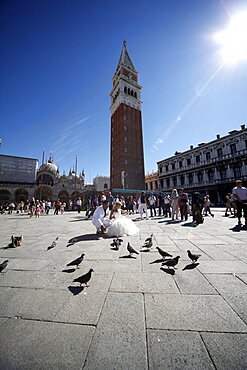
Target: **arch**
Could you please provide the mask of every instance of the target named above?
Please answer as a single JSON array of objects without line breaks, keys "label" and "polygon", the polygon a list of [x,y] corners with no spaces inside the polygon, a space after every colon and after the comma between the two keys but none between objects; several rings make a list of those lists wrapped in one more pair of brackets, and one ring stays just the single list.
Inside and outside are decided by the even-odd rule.
[{"label": "arch", "polygon": [[62,203],[64,203],[68,204],[69,200],[69,193],[65,190],[63,190],[59,192],[58,197]]},{"label": "arch", "polygon": [[137,94],[138,93],[134,92],[134,97],[137,98]]},{"label": "arch", "polygon": [[[51,187],[46,185],[42,185],[42,187],[40,186],[38,186],[35,192],[35,199],[42,200],[53,200],[53,191]],[[40,199],[41,198],[43,199]]]},{"label": "arch", "polygon": [[108,189],[108,184],[106,183],[104,183],[104,189]]},{"label": "arch", "polygon": [[0,189],[0,202],[9,202],[11,199],[11,194],[9,190],[5,189]]},{"label": "arch", "polygon": [[128,94],[127,93],[127,88],[128,87],[124,86],[124,93]]},{"label": "arch", "polygon": [[41,178],[42,180],[42,184],[45,185],[53,186],[54,185],[54,181],[52,176],[48,174],[44,173],[46,174],[43,174],[43,178],[42,179],[42,174],[39,174],[37,178],[37,184],[40,185],[41,183]]},{"label": "arch", "polygon": [[23,201],[25,202],[28,198],[28,194],[27,190],[23,188],[20,188],[16,190],[15,193],[15,201],[18,202]]},{"label": "arch", "polygon": [[130,94],[133,98],[134,94],[134,93],[132,89]]},{"label": "arch", "polygon": [[128,93],[130,96],[130,88],[128,88]]}]

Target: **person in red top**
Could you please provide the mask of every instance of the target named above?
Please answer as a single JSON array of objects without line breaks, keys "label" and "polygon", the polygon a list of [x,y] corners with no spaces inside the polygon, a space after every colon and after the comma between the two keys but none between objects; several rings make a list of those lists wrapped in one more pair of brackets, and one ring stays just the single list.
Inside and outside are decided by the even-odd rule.
[{"label": "person in red top", "polygon": [[60,210],[61,206],[61,202],[59,198],[55,201],[55,208],[54,215],[58,215],[58,213]]}]

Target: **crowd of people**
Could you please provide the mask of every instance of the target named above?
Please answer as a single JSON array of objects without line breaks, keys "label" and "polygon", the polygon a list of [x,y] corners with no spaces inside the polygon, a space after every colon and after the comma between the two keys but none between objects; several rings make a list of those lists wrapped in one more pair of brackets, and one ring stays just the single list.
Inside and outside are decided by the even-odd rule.
[{"label": "crowd of people", "polygon": [[[93,217],[96,209],[104,204],[107,204],[107,208],[111,212],[117,204],[120,205],[121,211],[131,215],[139,213],[141,219],[146,218],[160,217],[169,218],[173,221],[179,220],[184,221],[188,221],[188,216],[192,216],[193,222],[197,224],[203,223],[203,216],[208,216],[215,217],[211,210],[212,204],[209,195],[202,196],[198,191],[190,195],[182,188],[179,189],[173,189],[170,194],[147,192],[142,192],[137,196],[130,195],[126,196],[120,195],[113,196],[110,191],[98,193],[96,193],[88,197],[86,207],[86,217],[89,218]],[[67,204],[58,198],[54,202],[48,199],[41,201],[33,198],[29,200],[17,202],[4,202],[0,204],[0,213],[26,213],[37,218],[43,215],[48,215],[53,212],[55,215],[62,214],[68,210],[77,210],[79,214],[85,206],[80,196],[75,201],[69,200]],[[238,223],[241,224],[242,211],[245,219],[245,224],[247,224],[247,192],[246,188],[242,186],[242,181],[237,179],[236,185],[232,191],[232,194],[228,193],[226,197],[226,205],[225,216],[231,215],[238,218]]]}]

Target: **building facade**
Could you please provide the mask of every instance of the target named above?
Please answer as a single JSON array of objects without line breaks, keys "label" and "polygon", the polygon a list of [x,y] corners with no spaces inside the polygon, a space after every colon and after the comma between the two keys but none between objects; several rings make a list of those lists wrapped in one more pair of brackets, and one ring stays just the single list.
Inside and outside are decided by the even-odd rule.
[{"label": "building facade", "polygon": [[190,149],[184,152],[176,152],[174,156],[157,162],[158,167],[159,185],[160,191],[169,192],[174,188],[184,187],[189,192],[199,191],[210,195],[212,201],[217,204],[224,202],[226,193],[231,192],[235,184],[235,180],[240,178],[247,183],[247,129],[245,125],[241,125],[241,129],[230,131],[225,137],[216,136],[216,139],[208,143],[202,143],[195,147],[191,146]]},{"label": "building facade", "polygon": [[[84,178],[85,178],[84,170],[77,176],[74,170],[70,170],[68,175],[64,174],[60,176],[58,167],[54,162],[52,158],[50,158],[38,168],[38,161],[35,159],[0,155],[0,168],[5,169],[5,163],[7,163],[7,173],[11,168],[11,166],[16,169],[17,173],[9,180],[4,174],[4,170],[0,172],[0,202],[17,202],[29,200],[34,197],[35,199],[44,200],[49,199],[53,201],[58,198],[63,202],[68,203],[70,199],[74,202],[79,196],[83,197],[85,192]],[[7,159],[3,157],[8,157]]]},{"label": "building facade", "polygon": [[93,190],[97,192],[102,192],[108,190],[109,190],[110,186],[110,177],[104,176],[96,176],[93,180]]},{"label": "building facade", "polygon": [[111,147],[110,170],[110,185],[111,189],[115,188],[138,189],[144,189],[145,185],[144,168],[143,140],[142,127],[141,101],[140,99],[141,87],[138,82],[138,74],[131,60],[126,47],[126,42],[124,41],[120,58],[115,72],[113,78],[113,86],[110,93],[111,101]]},{"label": "building facade", "polygon": [[159,177],[158,172],[153,172],[145,175],[145,187],[146,191],[158,191],[159,189]]}]

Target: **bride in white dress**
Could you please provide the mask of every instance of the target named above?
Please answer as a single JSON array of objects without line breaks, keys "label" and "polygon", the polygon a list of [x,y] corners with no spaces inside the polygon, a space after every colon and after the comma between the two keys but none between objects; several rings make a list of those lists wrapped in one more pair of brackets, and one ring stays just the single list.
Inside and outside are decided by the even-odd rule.
[{"label": "bride in white dress", "polygon": [[112,222],[111,226],[109,227],[107,231],[107,235],[111,237],[114,236],[118,237],[119,236],[129,235],[133,235],[139,232],[140,231],[139,229],[131,219],[129,219],[121,214],[121,204],[120,202],[116,202],[110,214],[110,219]]}]

